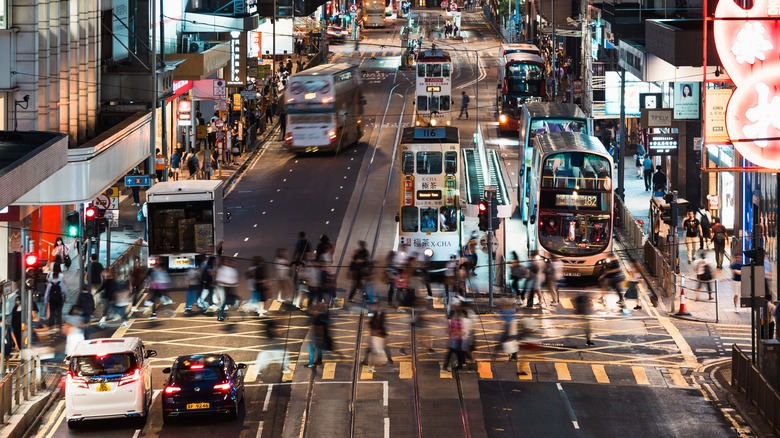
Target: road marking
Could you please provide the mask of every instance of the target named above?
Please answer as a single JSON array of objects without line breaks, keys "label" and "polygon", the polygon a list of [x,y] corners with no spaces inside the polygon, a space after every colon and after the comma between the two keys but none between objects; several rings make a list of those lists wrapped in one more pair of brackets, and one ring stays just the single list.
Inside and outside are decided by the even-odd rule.
[{"label": "road marking", "polygon": [[52,436],[54,432],[58,428],[51,428],[55,423],[59,424],[64,417],[64,400],[60,400],[56,406],[51,416],[44,426],[41,428],[41,432],[44,436],[48,438]]},{"label": "road marking", "polygon": [[385,438],[389,438],[390,436],[390,418],[386,417],[384,419],[384,436]]},{"label": "road marking", "polygon": [[361,373],[360,378],[362,380],[372,380],[373,378],[373,373],[369,371],[370,366],[366,365],[363,365],[361,369]]},{"label": "road marking", "polygon": [[438,309],[444,309],[444,303],[443,298],[442,298],[437,297],[433,299],[433,308]]},{"label": "road marking", "polygon": [[610,384],[609,378],[606,373],[604,365],[592,365],[592,369],[598,383]]},{"label": "road marking", "polygon": [[632,371],[636,381],[640,385],[649,385],[650,383],[644,368],[640,366],[632,366]]},{"label": "road marking", "polygon": [[399,378],[404,379],[411,379],[412,377],[412,364],[413,363],[404,361],[405,362],[400,362],[400,367]]},{"label": "road marking", "polygon": [[686,366],[690,368],[696,368],[698,364],[697,360],[690,346],[684,338],[677,327],[672,323],[668,317],[659,316],[657,319],[662,326],[672,338],[682,354]]},{"label": "road marking", "polygon": [[264,401],[263,406],[263,411],[268,411],[268,407],[270,406],[271,398],[272,393],[274,386],[273,384],[270,384],[267,391]]},{"label": "road marking", "polygon": [[386,407],[389,405],[389,383],[388,381],[384,381],[382,382],[383,386],[383,406]]},{"label": "road marking", "polygon": [[679,369],[670,369],[669,372],[671,378],[674,385],[678,387],[687,387],[689,386]]},{"label": "road marking", "polygon": [[124,336],[125,334],[130,328],[135,320],[134,319],[129,321],[128,322],[127,326],[122,327],[122,326],[118,327],[117,329],[112,336],[112,338],[120,338]]},{"label": "road marking", "polygon": [[257,376],[258,378],[260,364],[259,363],[255,363],[248,366],[247,373],[245,377],[245,382],[250,383],[255,383],[257,380]]},{"label": "road marking", "polygon": [[273,301],[269,307],[268,311],[276,311],[280,310],[282,306],[282,302],[277,301]]},{"label": "road marking", "polygon": [[265,422],[261,421],[260,420],[258,430],[256,436],[256,438],[261,438],[262,436],[263,429],[264,423]]},{"label": "road marking", "polygon": [[237,257],[239,253],[237,252],[235,253],[234,253],[233,257]]},{"label": "road marking", "polygon": [[571,376],[568,367],[569,366],[565,363],[560,363],[556,362],[555,365],[556,372],[558,377],[558,380],[563,380],[567,381],[571,380]]},{"label": "road marking", "polygon": [[246,243],[249,239],[249,237],[246,237],[244,240]]},{"label": "road marking", "polygon": [[440,363],[440,378],[443,379],[452,379],[452,373],[449,369],[445,370],[444,366],[445,364],[444,363]]},{"label": "road marking", "polygon": [[569,298],[560,297],[560,303],[562,307],[562,308],[569,309],[573,309],[574,307],[571,299]]},{"label": "road marking", "polygon": [[334,380],[335,376],[336,366],[336,362],[329,362],[324,364],[322,378],[324,380]]},{"label": "road marking", "polygon": [[[530,367],[530,363],[526,361],[522,361],[517,363],[517,369],[518,375],[520,380],[532,380],[532,372]],[[525,372],[525,375],[521,374]]]},{"label": "road marking", "polygon": [[563,400],[564,403],[567,408],[572,424],[575,429],[580,429],[576,416],[566,394],[562,387],[561,383],[556,383],[557,387],[559,391],[559,394]]},{"label": "road marking", "polygon": [[286,372],[283,373],[282,377],[282,381],[284,382],[288,382],[292,381],[294,372],[296,367],[296,363],[290,363],[289,366],[290,370]]},{"label": "road marking", "polygon": [[185,307],[185,303],[181,303],[176,309],[175,311],[177,314],[185,312],[184,311]]},{"label": "road marking", "polygon": [[491,363],[487,361],[477,361],[478,374],[480,378],[487,379],[492,379],[493,375],[491,365]]}]

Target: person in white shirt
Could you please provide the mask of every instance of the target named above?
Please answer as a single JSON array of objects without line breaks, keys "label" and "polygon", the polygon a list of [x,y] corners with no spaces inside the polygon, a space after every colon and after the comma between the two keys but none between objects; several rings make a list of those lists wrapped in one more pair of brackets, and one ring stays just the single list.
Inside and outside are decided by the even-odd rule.
[{"label": "person in white shirt", "polygon": [[713,269],[711,264],[706,259],[704,253],[700,253],[700,258],[695,261],[693,266],[698,280],[693,300],[698,301],[699,292],[703,290],[702,284],[706,285],[707,291],[709,296],[709,300],[713,299],[711,285],[713,278]]},{"label": "person in white shirt", "polygon": [[232,259],[223,258],[221,264],[216,273],[215,281],[218,286],[217,290],[220,297],[221,304],[218,313],[218,321],[223,321],[227,320],[227,306],[235,304],[238,299],[236,291],[240,281],[238,271],[235,267]]}]

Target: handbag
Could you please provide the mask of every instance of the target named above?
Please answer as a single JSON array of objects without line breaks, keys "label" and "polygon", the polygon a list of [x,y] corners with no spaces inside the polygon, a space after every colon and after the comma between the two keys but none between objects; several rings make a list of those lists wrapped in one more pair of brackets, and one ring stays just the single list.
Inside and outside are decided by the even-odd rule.
[{"label": "handbag", "polygon": [[71,257],[70,256],[66,254],[64,257],[64,262],[66,269],[69,269],[72,263]]}]

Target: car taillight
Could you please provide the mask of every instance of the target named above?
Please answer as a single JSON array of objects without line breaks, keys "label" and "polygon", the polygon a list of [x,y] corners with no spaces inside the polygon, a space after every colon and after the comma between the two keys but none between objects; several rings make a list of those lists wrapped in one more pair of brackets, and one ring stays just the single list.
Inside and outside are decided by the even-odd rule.
[{"label": "car taillight", "polygon": [[214,390],[216,390],[224,392],[229,392],[232,388],[232,387],[231,383],[227,382],[223,383],[214,385]]},{"label": "car taillight", "polygon": [[506,115],[505,114],[501,114],[499,117],[499,122],[502,123],[506,123],[508,119]]},{"label": "car taillight", "polygon": [[291,143],[293,139],[293,134],[291,133],[287,133],[285,137],[285,141],[288,143]]},{"label": "car taillight", "polygon": [[126,375],[121,377],[119,381],[118,386],[122,386],[128,384],[138,381],[140,378],[140,370],[136,368],[132,373]]},{"label": "car taillight", "polygon": [[88,389],[89,387],[86,379],[82,377],[76,376],[72,373],[70,371],[67,376],[67,384],[72,385],[77,388],[81,388]]},{"label": "car taillight", "polygon": [[332,130],[328,132],[329,139],[332,141],[333,141],[336,139],[337,135],[335,130]]},{"label": "car taillight", "polygon": [[166,388],[165,386],[164,393],[166,395],[171,395],[177,393],[181,391],[181,388],[174,386],[167,386]]}]

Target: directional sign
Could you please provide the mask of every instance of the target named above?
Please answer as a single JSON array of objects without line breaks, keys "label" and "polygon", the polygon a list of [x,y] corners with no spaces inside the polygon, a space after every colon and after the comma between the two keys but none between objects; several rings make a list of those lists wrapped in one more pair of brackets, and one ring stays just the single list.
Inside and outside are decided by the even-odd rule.
[{"label": "directional sign", "polygon": [[456,11],[458,10],[458,6],[455,2],[451,2],[449,5],[449,9],[452,11]]},{"label": "directional sign", "polygon": [[129,176],[125,176],[124,183],[126,187],[146,187],[151,186],[151,175],[131,175]]},{"label": "directional sign", "polygon": [[351,13],[356,13],[358,8],[356,4],[352,4],[349,9]]}]

